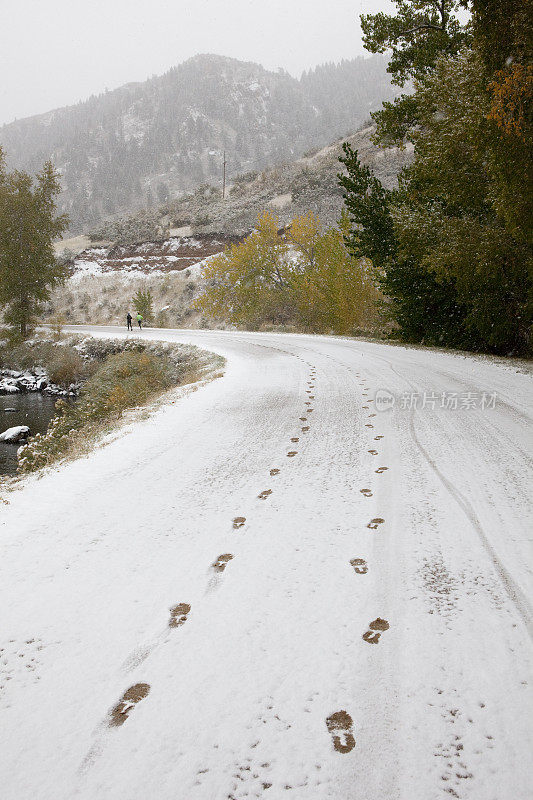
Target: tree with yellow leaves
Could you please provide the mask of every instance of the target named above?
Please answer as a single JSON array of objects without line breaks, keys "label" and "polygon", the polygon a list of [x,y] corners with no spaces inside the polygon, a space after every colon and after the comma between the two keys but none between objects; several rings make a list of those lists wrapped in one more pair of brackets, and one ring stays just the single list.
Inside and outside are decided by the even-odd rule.
[{"label": "tree with yellow leaves", "polygon": [[291,286],[300,326],[313,331],[330,331],[341,334],[351,334],[357,329],[372,329],[378,323],[379,295],[371,270],[371,263],[366,259],[354,258],[346,248],[344,237],[349,231],[350,224],[347,215],[343,214],[338,226],[330,227],[322,231],[318,217],[310,212],[305,216],[296,218],[292,223],[287,235],[295,250]]},{"label": "tree with yellow leaves", "polygon": [[279,232],[279,220],[268,211],[259,216],[256,230],[242,243],[231,247],[222,254],[212,259],[205,272],[206,287],[196,304],[197,309],[209,316],[250,328],[256,328],[264,324],[289,324],[304,330],[348,334],[362,328],[368,330],[377,324],[379,295],[367,260],[353,257],[346,248],[344,238],[349,228],[348,218],[344,215],[339,226],[322,230],[319,219],[312,212],[294,219],[286,231]]},{"label": "tree with yellow leaves", "polygon": [[265,321],[282,324],[288,321],[291,312],[287,306],[288,286],[287,253],[288,243],[278,235],[279,221],[276,216],[267,211],[258,216],[257,229],[241,243],[231,246],[223,253],[212,258],[205,270],[206,288],[196,302],[195,307],[210,317],[226,320],[234,324],[255,328]]},{"label": "tree with yellow leaves", "polygon": [[487,86],[492,95],[492,103],[487,118],[495,121],[499,128],[510,136],[514,135],[526,142],[531,131],[531,123],[533,100],[533,65],[511,64],[496,72],[493,81]]}]

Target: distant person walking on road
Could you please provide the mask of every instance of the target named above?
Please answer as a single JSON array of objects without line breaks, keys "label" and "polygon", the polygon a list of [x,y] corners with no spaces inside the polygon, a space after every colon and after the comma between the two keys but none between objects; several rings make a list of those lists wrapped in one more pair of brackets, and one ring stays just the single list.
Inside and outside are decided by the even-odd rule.
[{"label": "distant person walking on road", "polygon": [[139,313],[141,312],[137,313],[136,317],[138,324],[139,328],[142,329],[142,325],[143,317],[141,313]]},{"label": "distant person walking on road", "polygon": [[132,316],[129,311],[127,314],[127,327],[128,331],[131,330],[133,330],[132,325]]}]

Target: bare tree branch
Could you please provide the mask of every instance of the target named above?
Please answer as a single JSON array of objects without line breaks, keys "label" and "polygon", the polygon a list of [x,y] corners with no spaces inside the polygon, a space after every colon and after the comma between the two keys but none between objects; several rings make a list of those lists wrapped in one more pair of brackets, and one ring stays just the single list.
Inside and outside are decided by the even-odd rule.
[{"label": "bare tree branch", "polygon": [[410,29],[403,31],[398,34],[398,37],[405,36],[424,30],[436,30],[441,32],[445,31],[445,25],[435,25],[428,23],[426,24],[420,25]]}]

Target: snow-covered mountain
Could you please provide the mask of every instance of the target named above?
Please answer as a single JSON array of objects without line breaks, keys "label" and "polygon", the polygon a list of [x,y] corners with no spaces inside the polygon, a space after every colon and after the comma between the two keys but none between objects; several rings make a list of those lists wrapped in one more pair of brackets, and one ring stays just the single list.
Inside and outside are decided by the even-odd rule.
[{"label": "snow-covered mountain", "polygon": [[74,105],[4,125],[0,130],[0,144],[5,150],[9,166],[34,172],[50,157],[62,176],[61,208],[71,216],[71,232],[82,231],[117,212],[161,203],[205,182],[220,180],[225,149],[229,177],[299,157],[308,149],[330,143],[334,138],[354,130],[383,100],[393,96],[384,57],[360,58],[319,67],[297,80],[284,71],[271,72],[258,65],[216,55],[198,55],[161,75],[140,83],[132,83]]}]

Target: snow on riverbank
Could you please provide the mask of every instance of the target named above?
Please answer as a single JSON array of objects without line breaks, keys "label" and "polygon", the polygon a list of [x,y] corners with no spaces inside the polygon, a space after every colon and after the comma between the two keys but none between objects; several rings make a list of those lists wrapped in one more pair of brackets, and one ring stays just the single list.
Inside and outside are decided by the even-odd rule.
[{"label": "snow on riverbank", "polygon": [[30,371],[4,370],[0,370],[0,395],[37,392],[45,393],[50,395],[59,396],[76,395],[79,389],[79,384],[71,384],[68,389],[62,388],[61,386],[51,383],[44,368],[36,366]]}]

